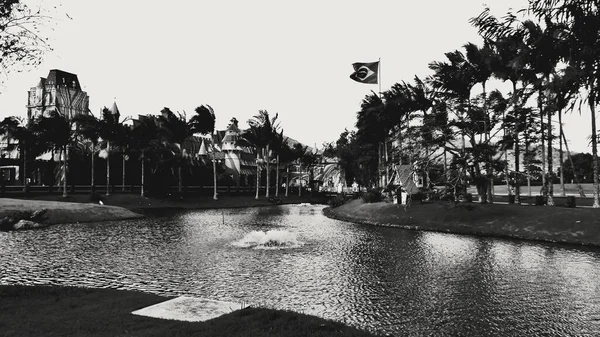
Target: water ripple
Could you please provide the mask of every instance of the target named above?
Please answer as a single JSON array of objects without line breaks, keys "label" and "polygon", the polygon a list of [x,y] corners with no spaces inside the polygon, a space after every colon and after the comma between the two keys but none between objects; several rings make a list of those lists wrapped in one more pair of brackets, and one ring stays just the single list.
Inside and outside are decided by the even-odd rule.
[{"label": "water ripple", "polygon": [[[355,225],[323,217],[320,206],[288,206],[257,208],[182,212],[168,217],[117,222],[64,225],[33,231],[0,233],[0,284],[47,284],[135,290],[164,295],[190,295],[294,310],[340,321],[385,335],[430,336],[522,336],[526,335],[589,336],[600,335],[600,251],[533,243]],[[261,246],[279,249],[250,249]],[[248,244],[232,245],[240,241]]]}]

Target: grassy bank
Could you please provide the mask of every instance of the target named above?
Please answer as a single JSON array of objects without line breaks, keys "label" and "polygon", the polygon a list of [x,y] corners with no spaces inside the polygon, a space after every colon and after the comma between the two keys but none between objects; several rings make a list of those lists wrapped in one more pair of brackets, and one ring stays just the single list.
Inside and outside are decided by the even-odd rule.
[{"label": "grassy bank", "polygon": [[[155,215],[165,209],[203,209],[249,207],[272,205],[265,196],[261,196],[257,199],[250,195],[234,196],[222,196],[217,201],[208,196],[190,197],[183,199],[161,199],[141,197],[133,194],[115,194],[108,196],[101,195],[102,205],[91,199],[89,194],[74,194],[64,198],[59,194],[38,196],[27,199],[20,199],[0,198],[0,218],[21,211],[33,211],[39,209],[47,209],[47,219],[44,223],[50,224],[84,222],[119,220],[140,217],[144,214]],[[286,197],[280,197],[283,204],[310,203],[318,203],[324,201],[317,197],[305,196],[299,197],[295,195]]]},{"label": "grassy bank", "polygon": [[44,287],[0,286],[0,336],[170,336],[290,336],[374,336],[374,335],[334,322],[307,315],[286,311],[252,308],[237,311],[206,322],[187,322],[159,319],[133,315],[132,311],[167,300],[168,298],[137,292],[100,289],[90,289],[66,287]]},{"label": "grassy bank", "polygon": [[600,246],[600,210],[585,208],[576,208],[533,206],[522,206],[502,204],[457,204],[445,202],[428,203],[422,204],[414,203],[405,211],[402,206],[382,202],[376,203],[365,203],[361,200],[353,200],[345,204],[333,209],[328,208],[324,211],[327,216],[347,221],[370,224],[391,226],[410,229],[490,236],[565,243],[581,245]]}]

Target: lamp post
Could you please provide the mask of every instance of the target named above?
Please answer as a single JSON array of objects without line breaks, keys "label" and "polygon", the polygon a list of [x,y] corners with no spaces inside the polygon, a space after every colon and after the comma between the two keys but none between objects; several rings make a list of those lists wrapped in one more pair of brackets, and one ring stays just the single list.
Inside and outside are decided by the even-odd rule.
[{"label": "lamp post", "polygon": [[213,150],[212,154],[213,160],[212,158],[213,168],[213,188],[214,186],[213,200],[218,200],[217,191],[217,180],[216,165],[216,161],[214,149]]}]

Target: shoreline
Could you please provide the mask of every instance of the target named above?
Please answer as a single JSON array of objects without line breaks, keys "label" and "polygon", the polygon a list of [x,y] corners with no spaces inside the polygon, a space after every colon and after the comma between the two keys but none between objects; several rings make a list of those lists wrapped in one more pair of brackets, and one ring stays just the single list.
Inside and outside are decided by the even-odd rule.
[{"label": "shoreline", "polygon": [[[59,195],[46,195],[27,199],[13,198],[0,198],[0,218],[22,212],[32,212],[43,209],[47,210],[41,223],[45,225],[51,225],[90,222],[96,222],[113,221],[142,218],[148,216],[161,216],[161,212],[165,213],[196,209],[212,209],[274,206],[264,195],[255,200],[255,195],[221,196],[219,200],[213,200],[211,196],[198,196],[181,199],[157,199],[128,194],[114,194],[110,196],[102,196],[102,203],[90,201],[90,196],[85,193],[64,198]],[[302,197],[291,195],[287,197],[281,196],[282,204],[319,203],[321,199],[308,195]]]},{"label": "shoreline", "polygon": [[380,226],[411,230],[425,231],[484,237],[542,242],[596,248],[600,247],[600,213],[594,209],[568,208],[553,206],[520,206],[499,204],[483,205],[470,203],[458,204],[439,202],[413,205],[405,211],[402,206],[381,202],[368,204],[360,200],[352,200],[336,208],[326,207],[322,213],[329,218],[360,224]]}]

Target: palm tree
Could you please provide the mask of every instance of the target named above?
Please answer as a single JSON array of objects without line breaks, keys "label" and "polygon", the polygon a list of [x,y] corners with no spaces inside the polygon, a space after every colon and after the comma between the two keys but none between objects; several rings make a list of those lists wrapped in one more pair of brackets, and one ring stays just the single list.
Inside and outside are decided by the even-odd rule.
[{"label": "palm tree", "polygon": [[[188,127],[192,135],[198,133],[204,135],[209,133],[212,135],[214,131],[215,127],[215,121],[216,119],[214,111],[211,106],[207,105],[201,105],[195,109],[195,115],[191,117],[188,123]],[[216,200],[218,199],[217,194],[217,183],[216,158],[214,158],[215,151],[214,144],[213,145],[213,180],[214,184],[213,189],[213,199]],[[181,183],[181,172],[180,174],[180,185]],[[213,134],[213,143],[215,139]]]},{"label": "palm tree", "polygon": [[44,144],[51,147],[60,149],[60,153],[59,158],[63,160],[62,167],[63,197],[67,197],[67,173],[68,169],[67,158],[68,155],[67,150],[73,139],[74,134],[73,129],[73,122],[57,111],[50,111],[47,116],[41,115],[35,120],[32,129],[33,133],[36,137],[39,143]]},{"label": "palm tree", "polygon": [[[470,95],[472,87],[477,83],[474,67],[469,63],[462,52],[457,50],[444,54],[449,62],[433,62],[429,64],[429,68],[435,72],[432,78],[432,84],[434,88],[440,92],[440,95],[450,101],[456,103],[458,121],[452,123],[459,128],[462,139],[461,149],[458,162],[461,168],[459,176],[459,181],[463,181],[465,176],[467,159],[466,142],[466,136],[468,125],[467,120],[470,115]],[[461,186],[463,193],[467,192],[465,186]]]},{"label": "palm tree", "polygon": [[280,131],[280,132],[276,134],[273,140],[272,147],[273,152],[276,154],[276,171],[275,196],[278,196],[279,187],[280,185],[279,172],[280,156],[284,148],[287,139],[283,136],[283,130]]},{"label": "palm tree", "polygon": [[264,145],[264,140],[261,136],[260,126],[249,122],[249,129],[245,130],[242,134],[242,142],[254,148],[256,152],[256,192],[255,199],[259,200],[260,176],[260,167],[259,163],[261,150]]},{"label": "palm tree", "polygon": [[110,163],[111,143],[117,143],[124,138],[124,124],[125,120],[120,120],[120,113],[115,102],[110,110],[105,107],[102,109],[100,123],[99,136],[105,141],[106,147],[106,195],[110,196]]},{"label": "palm tree", "polygon": [[[490,141],[490,123],[488,111],[486,85],[487,81],[493,76],[493,65],[496,59],[495,53],[490,41],[485,39],[484,45],[481,49],[476,45],[472,43],[468,43],[464,45],[466,52],[467,61],[470,63],[474,72],[475,81],[482,84],[483,100],[483,108],[484,138],[484,144],[489,145]],[[488,156],[485,164],[486,174],[487,200],[480,200],[481,203],[493,203],[493,175],[492,171],[491,156]]]},{"label": "palm tree", "polygon": [[278,154],[278,159],[285,164],[286,172],[286,181],[285,196],[288,197],[290,178],[289,180],[290,174],[289,170],[292,162],[296,160],[294,151],[289,145],[286,138],[281,144]]},{"label": "palm tree", "polygon": [[597,1],[588,1],[566,0],[562,1],[538,0],[530,0],[529,9],[536,17],[554,21],[567,27],[568,36],[566,38],[569,49],[568,57],[562,59],[581,71],[580,86],[585,88],[588,94],[587,100],[590,108],[592,134],[591,138],[594,167],[594,208],[600,208],[600,188],[597,146],[596,113],[596,104],[600,102],[599,85],[599,79],[597,75],[600,71],[600,40],[596,38],[600,33],[600,10]]},{"label": "palm tree", "polygon": [[132,145],[136,150],[140,152],[141,172],[141,190],[140,194],[143,198],[145,195],[145,191],[144,187],[145,183],[145,164],[147,160],[146,153],[151,152],[158,152],[156,149],[163,144],[159,141],[159,132],[160,132],[157,120],[152,116],[142,116],[138,121],[134,121],[131,140],[132,140]]},{"label": "palm tree", "polygon": [[361,143],[368,144],[372,146],[378,145],[377,149],[377,185],[381,186],[381,162],[382,158],[381,151],[381,144],[387,142],[387,134],[392,128],[393,124],[389,118],[393,115],[394,110],[390,109],[385,110],[385,105],[381,97],[374,92],[366,96],[361,103],[360,109],[357,113],[357,119],[356,123],[357,131],[357,136]]},{"label": "palm tree", "polygon": [[98,144],[100,136],[100,120],[92,114],[79,114],[72,119],[77,126],[77,131],[80,136],[90,141],[91,145],[91,193],[93,194],[95,191],[95,157],[96,147]]},{"label": "palm tree", "polygon": [[182,193],[183,189],[182,174],[183,148],[183,143],[187,138],[193,134],[190,124],[186,121],[186,116],[178,113],[177,115],[171,111],[167,106],[161,110],[161,116],[158,117],[159,123],[161,127],[161,132],[163,140],[167,143],[174,144],[177,149],[177,156],[176,158],[178,170],[178,192]]},{"label": "palm tree", "polygon": [[275,138],[279,128],[279,123],[277,122],[278,116],[277,112],[273,118],[270,118],[269,113],[265,110],[260,110],[258,115],[256,115],[248,121],[249,126],[257,131],[258,143],[265,151],[264,157],[266,164],[266,197],[269,198],[270,178],[270,146]]},{"label": "palm tree", "polygon": [[297,195],[301,196],[302,194],[302,176],[303,170],[302,166],[303,162],[303,158],[306,156],[308,147],[306,146],[302,146],[302,144],[298,143],[297,143],[292,147],[294,160],[298,162],[299,166],[298,180],[299,184],[299,194]]},{"label": "palm tree", "polygon": [[0,123],[0,137],[5,137],[10,151],[11,144],[10,139],[14,139],[18,141],[18,146],[22,154],[23,164],[23,172],[22,176],[23,180],[23,188],[25,192],[26,186],[27,173],[28,151],[34,149],[35,142],[33,140],[33,134],[30,128],[24,123],[23,118],[13,116],[4,118]]}]

